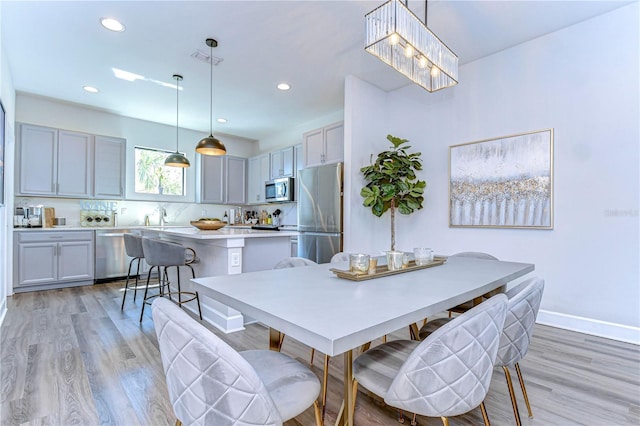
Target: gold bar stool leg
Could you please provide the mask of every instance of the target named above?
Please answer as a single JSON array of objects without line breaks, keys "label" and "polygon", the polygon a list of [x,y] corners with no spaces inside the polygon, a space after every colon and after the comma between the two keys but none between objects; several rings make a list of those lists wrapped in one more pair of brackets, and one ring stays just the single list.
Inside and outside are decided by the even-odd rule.
[{"label": "gold bar stool leg", "polygon": [[507,366],[502,366],[504,371],[507,383],[511,401],[516,422],[516,425],[519,426],[521,425],[521,421],[518,408],[517,406],[517,402],[514,391],[511,377]]},{"label": "gold bar stool leg", "polygon": [[527,407],[528,413],[529,418],[533,418],[532,410],[529,401],[528,396],[522,374],[518,363],[515,363],[515,366],[517,374],[521,388],[525,401]]}]

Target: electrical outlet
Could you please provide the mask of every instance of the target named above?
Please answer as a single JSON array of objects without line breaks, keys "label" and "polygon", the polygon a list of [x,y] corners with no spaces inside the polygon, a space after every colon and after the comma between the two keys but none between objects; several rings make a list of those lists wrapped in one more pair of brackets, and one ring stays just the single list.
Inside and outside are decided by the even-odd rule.
[{"label": "electrical outlet", "polygon": [[231,256],[231,266],[234,267],[240,266],[241,263],[240,258],[240,253],[232,253]]},{"label": "electrical outlet", "polygon": [[120,214],[123,215],[126,213],[127,209],[126,207],[122,207],[121,210]]}]

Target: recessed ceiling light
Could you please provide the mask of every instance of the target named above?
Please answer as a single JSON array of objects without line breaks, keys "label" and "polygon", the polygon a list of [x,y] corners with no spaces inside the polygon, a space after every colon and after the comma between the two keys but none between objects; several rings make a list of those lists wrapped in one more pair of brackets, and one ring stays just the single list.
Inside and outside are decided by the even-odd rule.
[{"label": "recessed ceiling light", "polygon": [[116,32],[121,32],[125,30],[125,26],[117,20],[113,18],[101,18],[100,22],[102,26],[109,30]]},{"label": "recessed ceiling light", "polygon": [[83,90],[84,90],[91,93],[98,93],[99,91],[100,90],[92,86],[83,86]]},{"label": "recessed ceiling light", "polygon": [[228,120],[224,118],[217,118],[216,121],[220,123],[227,123]]},{"label": "recessed ceiling light", "polygon": [[290,89],[290,85],[286,83],[281,83],[277,85],[277,87],[279,90],[286,91]]}]

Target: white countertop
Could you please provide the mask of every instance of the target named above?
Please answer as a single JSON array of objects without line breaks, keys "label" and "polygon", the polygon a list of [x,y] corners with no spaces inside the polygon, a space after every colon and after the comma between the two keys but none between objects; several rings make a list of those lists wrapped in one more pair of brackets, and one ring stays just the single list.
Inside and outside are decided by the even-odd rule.
[{"label": "white countertop", "polygon": [[165,234],[187,238],[204,240],[215,239],[244,238],[263,238],[288,237],[297,236],[299,232],[293,231],[280,231],[260,230],[240,228],[226,227],[213,231],[207,231],[199,230],[193,227],[187,227],[183,228],[176,228],[164,229],[161,231]]},{"label": "white countertop", "polygon": [[14,231],[21,232],[37,232],[72,231],[106,231],[129,230],[135,229],[140,230],[159,231],[168,234],[193,239],[218,239],[241,238],[259,238],[290,237],[299,235],[295,230],[285,230],[275,231],[250,229],[249,225],[244,226],[230,225],[215,231],[203,231],[188,225],[149,226],[137,225],[130,226],[106,227],[57,226],[46,228],[14,228]]}]

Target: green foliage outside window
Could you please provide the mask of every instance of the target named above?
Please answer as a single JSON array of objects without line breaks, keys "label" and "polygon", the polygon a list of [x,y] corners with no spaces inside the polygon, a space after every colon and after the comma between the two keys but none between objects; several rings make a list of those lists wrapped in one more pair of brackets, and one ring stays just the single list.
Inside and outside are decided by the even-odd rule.
[{"label": "green foliage outside window", "polygon": [[152,194],[175,195],[181,196],[184,195],[184,169],[180,168],[164,166],[164,162],[167,156],[174,152],[139,147],[135,147],[135,193],[141,193]]}]

